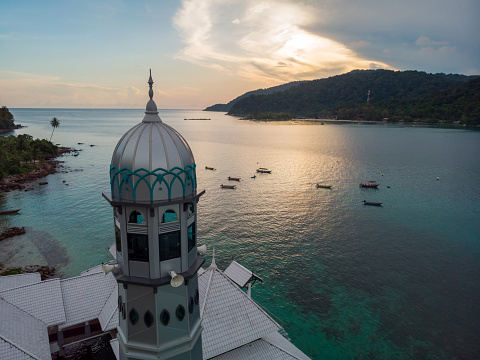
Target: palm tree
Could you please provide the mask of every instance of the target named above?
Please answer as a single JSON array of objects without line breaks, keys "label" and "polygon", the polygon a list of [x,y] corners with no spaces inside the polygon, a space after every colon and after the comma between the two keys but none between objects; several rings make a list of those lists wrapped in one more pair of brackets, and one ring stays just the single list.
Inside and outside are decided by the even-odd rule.
[{"label": "palm tree", "polygon": [[50,125],[51,125],[53,129],[52,128],[52,133],[50,138],[50,142],[53,135],[55,128],[59,127],[60,123],[56,118],[57,117],[52,117],[54,118],[50,121]]}]

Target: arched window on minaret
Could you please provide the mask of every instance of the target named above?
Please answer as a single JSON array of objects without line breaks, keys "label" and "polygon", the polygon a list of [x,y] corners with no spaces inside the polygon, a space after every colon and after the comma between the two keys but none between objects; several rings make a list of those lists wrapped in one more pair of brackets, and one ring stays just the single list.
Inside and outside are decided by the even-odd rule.
[{"label": "arched window on minaret", "polygon": [[177,216],[175,211],[171,209],[165,211],[162,217],[162,223],[172,222],[173,221],[177,221]]},{"label": "arched window on minaret", "polygon": [[130,223],[140,224],[144,224],[144,218],[141,212],[135,210],[130,213],[128,221]]}]

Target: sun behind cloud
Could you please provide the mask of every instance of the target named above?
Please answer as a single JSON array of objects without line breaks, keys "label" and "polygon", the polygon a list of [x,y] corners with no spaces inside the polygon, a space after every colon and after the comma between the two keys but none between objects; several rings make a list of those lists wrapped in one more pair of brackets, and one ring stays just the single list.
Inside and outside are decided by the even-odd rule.
[{"label": "sun behind cloud", "polygon": [[313,15],[308,6],[301,2],[295,2],[266,0],[262,1],[244,0],[184,0],[174,19],[174,23],[182,38],[185,46],[177,55],[178,58],[204,66],[218,69],[256,81],[270,83],[320,78],[356,69],[385,68],[392,69],[388,64],[360,57],[355,51],[340,43],[305,30],[310,23],[320,20]]}]

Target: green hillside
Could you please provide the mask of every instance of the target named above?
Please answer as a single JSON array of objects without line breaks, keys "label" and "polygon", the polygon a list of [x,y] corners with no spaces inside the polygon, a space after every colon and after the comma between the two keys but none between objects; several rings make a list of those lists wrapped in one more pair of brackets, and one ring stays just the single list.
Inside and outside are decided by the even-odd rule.
[{"label": "green hillside", "polygon": [[2,106],[0,109],[0,129],[10,129],[14,127],[14,117],[6,106]]},{"label": "green hillside", "polygon": [[283,91],[291,87],[296,86],[303,82],[299,81],[294,81],[296,82],[292,82],[280,85],[265,89],[260,89],[248,92],[232,100],[226,104],[216,104],[208,107],[203,111],[213,111],[228,112],[232,107],[235,103],[242,99],[251,95],[264,95],[271,94],[275,92]]},{"label": "green hillside", "polygon": [[[248,115],[267,113],[290,113],[292,117],[333,118],[349,120],[380,120],[384,118],[395,121],[401,120],[410,121],[416,120],[430,122],[452,122],[459,121],[469,124],[480,124],[479,114],[480,106],[478,86],[479,77],[460,75],[432,74],[415,71],[365,70],[356,70],[349,73],[328,78],[304,82],[284,90],[265,95],[251,95],[235,102],[227,114]],[[366,100],[370,90],[368,105]]]}]

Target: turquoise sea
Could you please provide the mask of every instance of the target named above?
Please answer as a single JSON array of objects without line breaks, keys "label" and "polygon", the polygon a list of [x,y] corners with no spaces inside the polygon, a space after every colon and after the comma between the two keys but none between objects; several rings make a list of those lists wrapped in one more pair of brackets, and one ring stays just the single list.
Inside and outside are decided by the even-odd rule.
[{"label": "turquoise sea", "polygon": [[[480,359],[480,131],[458,128],[346,123],[339,124],[298,121],[282,122],[250,122],[219,113],[187,110],[160,110],[160,117],[183,135],[193,150],[197,166],[198,191],[207,190],[198,203],[199,243],[208,245],[207,266],[214,247],[218,266],[225,270],[232,258],[253,271],[265,281],[254,285],[252,295],[286,330],[294,343],[313,359]],[[109,189],[109,165],[114,148],[123,134],[143,118],[142,110],[12,109],[16,122],[28,126],[14,132],[49,139],[52,131],[49,122],[55,116],[61,123],[52,136],[53,142],[80,150],[79,156],[65,155],[59,172],[47,178],[48,184],[29,192],[15,191],[0,197],[0,207],[22,208],[17,216],[0,216],[0,226],[26,226],[26,235],[3,241],[0,245],[0,261],[9,267],[34,263],[54,265],[62,277],[71,277],[110,258],[107,247],[114,242],[113,211],[100,194]],[[235,190],[220,189],[220,184],[228,183],[228,176],[241,178]],[[358,188],[361,180],[376,180],[381,184],[377,190]],[[383,207],[363,206],[362,200],[384,202]],[[272,174],[255,174],[257,167],[271,168]],[[316,189],[315,183],[331,184],[333,189]],[[210,117],[211,121],[185,120]],[[205,170],[205,166],[216,167],[215,171]]]}]

